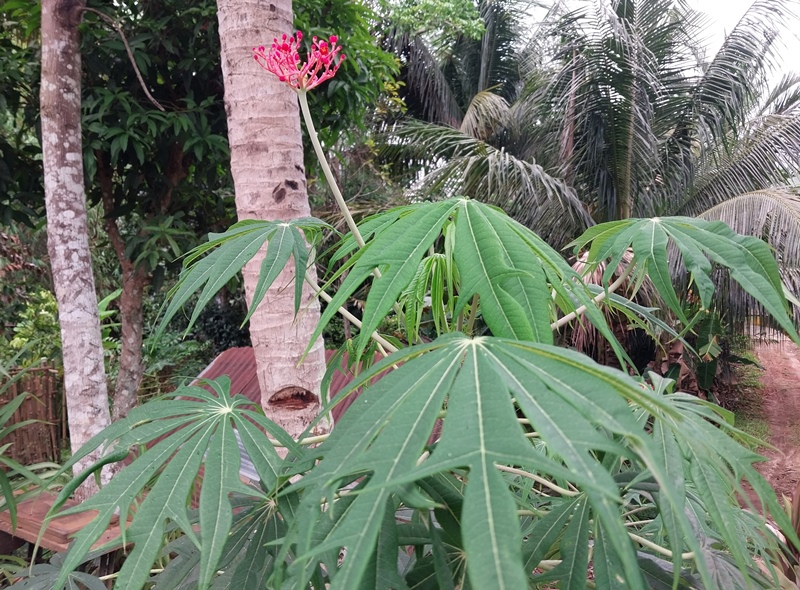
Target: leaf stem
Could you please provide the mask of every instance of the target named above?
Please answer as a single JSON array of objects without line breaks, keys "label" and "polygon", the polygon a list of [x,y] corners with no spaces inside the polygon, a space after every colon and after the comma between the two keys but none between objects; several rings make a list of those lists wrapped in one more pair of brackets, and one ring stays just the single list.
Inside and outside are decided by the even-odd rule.
[{"label": "leaf stem", "polygon": [[471,303],[471,308],[469,317],[467,325],[466,333],[471,336],[473,335],[473,331],[476,318],[477,314],[477,306],[479,297],[476,292],[473,296]]},{"label": "leaf stem", "polygon": [[[616,291],[619,287],[623,285],[635,268],[635,264],[632,260],[627,266],[624,271],[607,289],[600,293],[592,299],[592,304],[596,305],[604,300],[610,294]],[[551,329],[555,331],[585,313],[588,308],[587,305],[582,305],[572,312],[559,319],[551,324]]]},{"label": "leaf stem", "polygon": [[[330,435],[330,433],[309,437],[304,438],[297,441],[297,444],[305,446],[306,445],[311,445],[320,443],[325,441]],[[268,439],[271,445],[276,448],[285,448],[285,445],[281,444],[278,440],[268,437]]]},{"label": "leaf stem", "polygon": [[[628,531],[628,536],[633,540],[642,546],[652,550],[666,557],[671,559],[674,555],[672,551],[635,534]],[[681,558],[684,560],[690,560],[695,558],[695,554],[693,552],[681,553]]]},{"label": "leaf stem", "polygon": [[[105,575],[98,578],[101,581],[106,581],[116,579],[119,575],[119,571],[111,574]],[[149,573],[152,574],[158,574],[163,572],[165,568],[158,568],[156,569],[151,569]]]},{"label": "leaf stem", "polygon": [[[307,271],[306,276],[306,280],[322,299],[329,303],[332,301],[332,297],[319,287],[313,277]],[[377,342],[385,351],[392,352],[397,352],[398,348],[393,345],[375,331],[371,334],[371,338]],[[361,329],[362,323],[359,319],[343,307],[339,307],[337,311],[341,315],[349,320],[352,324]]]},{"label": "leaf stem", "polygon": [[579,495],[579,492],[572,491],[561,487],[540,476],[527,472],[517,468],[495,464],[495,466],[498,470],[522,476],[532,480],[538,483],[563,496],[572,497]]}]

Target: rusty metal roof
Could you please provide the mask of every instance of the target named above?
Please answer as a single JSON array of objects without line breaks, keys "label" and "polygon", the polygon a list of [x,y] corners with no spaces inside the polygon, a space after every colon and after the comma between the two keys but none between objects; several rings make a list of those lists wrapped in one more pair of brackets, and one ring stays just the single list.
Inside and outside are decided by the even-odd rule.
[{"label": "rusty metal roof", "polygon": [[[198,379],[215,379],[227,374],[231,381],[230,395],[242,394],[256,405],[261,404],[261,394],[256,372],[256,365],[253,347],[229,348],[217,357],[198,375]],[[331,399],[349,385],[355,376],[348,368],[348,356],[345,352],[341,359],[340,369],[334,372],[329,389],[329,399]],[[240,476],[251,482],[257,482],[259,477],[237,434],[237,440],[241,453]],[[344,412],[360,395],[359,389],[336,406],[331,412],[335,424]],[[326,350],[326,363],[330,363],[337,351],[333,350]],[[199,503],[199,487],[198,485],[193,497],[194,506]],[[376,383],[388,370],[377,375],[370,383]],[[203,478],[204,468],[200,467],[199,477]]]},{"label": "rusty metal roof", "polygon": [[[198,379],[214,379],[226,374],[231,380],[231,395],[242,394],[257,405],[261,404],[261,394],[256,372],[256,365],[253,347],[230,348],[215,358],[198,376]],[[341,359],[340,369],[334,372],[330,386],[329,395],[330,399],[347,387],[355,377],[347,367],[348,357],[346,352]],[[336,422],[344,412],[355,400],[358,396],[358,392],[346,399],[332,410],[334,422]],[[333,350],[325,350],[326,362],[330,362],[335,355],[337,351]]]}]

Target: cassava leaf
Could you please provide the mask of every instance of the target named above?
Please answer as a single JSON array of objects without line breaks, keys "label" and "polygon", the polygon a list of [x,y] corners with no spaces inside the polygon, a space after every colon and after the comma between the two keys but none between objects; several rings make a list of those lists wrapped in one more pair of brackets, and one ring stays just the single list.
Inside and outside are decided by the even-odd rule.
[{"label": "cassava leaf", "polygon": [[294,244],[291,228],[288,224],[280,224],[270,236],[266,254],[261,264],[259,276],[247,314],[242,322],[242,326],[250,319],[265,295],[268,289],[286,265],[291,255]]},{"label": "cassava leaf", "polygon": [[443,225],[461,201],[449,200],[416,208],[406,215],[398,218],[393,224],[374,237],[367,245],[321,317],[320,321],[310,341],[314,342],[336,312],[377,267],[381,269],[381,278],[374,279],[364,310],[356,357],[360,357],[370,336],[395,303],[400,294],[414,276],[424,254],[438,236]]},{"label": "cassava leaf", "polygon": [[507,217],[494,209],[480,205],[473,201],[464,201],[458,213],[455,224],[456,240],[455,261],[458,266],[462,284],[461,298],[466,299],[477,293],[480,297],[482,311],[484,319],[494,335],[501,337],[514,337],[524,340],[551,343],[549,289],[546,284],[541,262],[534,257],[516,232],[506,223]]},{"label": "cassava leaf", "polygon": [[[303,267],[303,272],[298,276],[303,277],[307,260],[307,247],[304,240],[297,240],[301,229],[312,242],[317,231],[327,224],[314,218],[301,218],[287,222],[256,220],[247,220],[238,223],[222,234],[210,234],[208,243],[199,246],[190,252],[184,262],[184,269],[177,284],[170,292],[170,300],[159,325],[157,336],[161,334],[169,322],[195,292],[203,289],[185,331],[189,331],[205,305],[249,260],[253,258],[266,241],[270,240],[280,230],[280,242],[269,260],[262,263],[262,274],[259,284],[261,297],[283,267],[275,268],[282,259],[285,263],[288,259],[286,252],[295,253],[296,268]],[[254,300],[250,309],[257,307],[260,300]]]},{"label": "cassava leaf", "polygon": [[751,296],[763,306],[794,341],[800,343],[800,338],[789,315],[778,266],[768,245],[757,238],[738,235],[722,222],[683,217],[665,217],[649,219],[631,219],[603,224],[575,240],[572,244],[576,249],[585,248],[595,237],[602,240],[598,246],[592,245],[589,251],[588,264],[596,264],[608,258],[612,260],[607,269],[616,268],[616,262],[629,247],[633,248],[636,263],[644,265],[669,308],[685,321],[682,310],[669,280],[668,255],[668,244],[673,242],[683,255],[682,259],[698,288],[705,307],[710,296],[709,274],[712,269],[706,258],[729,271],[731,277]]}]

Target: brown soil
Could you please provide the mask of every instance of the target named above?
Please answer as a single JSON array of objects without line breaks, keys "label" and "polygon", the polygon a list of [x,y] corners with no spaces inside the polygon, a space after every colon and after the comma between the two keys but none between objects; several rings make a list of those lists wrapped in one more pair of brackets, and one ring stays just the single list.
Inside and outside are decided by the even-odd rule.
[{"label": "brown soil", "polygon": [[768,441],[775,449],[766,448],[758,451],[769,460],[756,466],[759,471],[775,489],[779,499],[784,495],[791,497],[800,480],[800,349],[788,339],[776,344],[764,344],[757,346],[756,353],[759,361],[765,369],[761,378],[763,388],[762,393],[764,415],[769,425],[770,436]]}]

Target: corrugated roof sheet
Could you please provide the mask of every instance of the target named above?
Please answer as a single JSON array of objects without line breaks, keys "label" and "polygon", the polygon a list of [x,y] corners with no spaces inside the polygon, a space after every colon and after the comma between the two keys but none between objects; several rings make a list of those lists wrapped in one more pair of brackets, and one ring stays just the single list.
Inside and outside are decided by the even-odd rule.
[{"label": "corrugated roof sheet", "polygon": [[[241,394],[260,406],[261,400],[261,395],[256,372],[256,365],[253,347],[230,348],[223,352],[217,357],[198,375],[198,379],[214,379],[226,374],[231,380],[231,395]],[[349,385],[354,378],[353,374],[347,369],[348,357],[346,352],[342,358],[339,370],[334,373],[330,386],[329,395],[331,399]],[[359,395],[356,393],[335,407],[332,412],[335,423],[340,417]],[[330,362],[336,354],[336,350],[326,350],[326,362]],[[373,383],[378,380],[374,378]]]}]

